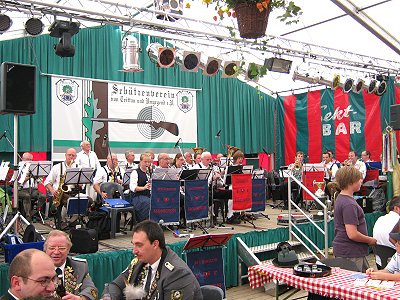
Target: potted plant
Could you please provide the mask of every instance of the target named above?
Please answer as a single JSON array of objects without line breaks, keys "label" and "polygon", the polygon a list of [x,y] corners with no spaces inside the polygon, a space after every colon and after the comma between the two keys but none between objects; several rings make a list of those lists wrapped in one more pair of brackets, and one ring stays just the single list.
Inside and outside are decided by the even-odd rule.
[{"label": "potted plant", "polygon": [[[253,38],[253,39],[261,37],[265,35],[269,15],[272,10],[277,9],[283,10],[283,14],[277,17],[279,20],[288,24],[298,22],[298,18],[302,13],[301,8],[295,5],[294,1],[282,0],[200,0],[207,5],[214,4],[220,19],[224,18],[225,16],[237,18],[238,25],[238,29],[242,38]],[[217,15],[213,18],[217,20]]]}]

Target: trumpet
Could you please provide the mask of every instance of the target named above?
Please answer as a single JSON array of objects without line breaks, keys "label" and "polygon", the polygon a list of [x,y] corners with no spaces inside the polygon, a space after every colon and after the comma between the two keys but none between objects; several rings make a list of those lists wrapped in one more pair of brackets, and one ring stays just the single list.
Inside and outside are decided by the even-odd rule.
[{"label": "trumpet", "polygon": [[353,164],[352,160],[348,159],[343,162],[343,166],[352,166]]},{"label": "trumpet", "polygon": [[298,170],[300,170],[302,167],[303,163],[300,161],[296,159],[296,161],[295,161],[293,169]]}]

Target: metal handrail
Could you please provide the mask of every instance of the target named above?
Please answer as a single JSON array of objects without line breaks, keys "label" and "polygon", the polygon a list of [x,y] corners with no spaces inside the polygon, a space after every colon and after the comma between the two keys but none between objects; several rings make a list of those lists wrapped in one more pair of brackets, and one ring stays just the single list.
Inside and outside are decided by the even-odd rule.
[{"label": "metal handrail", "polygon": [[[312,255],[316,256],[301,238],[293,231],[293,226],[313,247],[313,248],[326,258],[328,257],[328,219],[327,208],[326,204],[321,201],[305,186],[297,179],[292,175],[290,171],[284,170],[283,172],[287,175],[288,181],[288,221],[290,238],[292,236],[294,236]],[[323,230],[293,201],[291,193],[291,184],[292,180],[298,184],[299,188],[301,187],[307,194],[311,196],[313,200],[317,202],[323,209],[324,221],[324,228]],[[324,235],[324,252],[316,246],[295,224],[292,220],[292,215],[291,213],[292,205],[308,219],[318,231]]]}]

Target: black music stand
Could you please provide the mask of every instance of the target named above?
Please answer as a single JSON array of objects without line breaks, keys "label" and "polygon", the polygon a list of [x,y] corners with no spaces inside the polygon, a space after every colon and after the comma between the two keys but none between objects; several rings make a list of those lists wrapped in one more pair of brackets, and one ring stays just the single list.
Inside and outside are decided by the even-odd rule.
[{"label": "black music stand", "polygon": [[194,180],[198,178],[198,174],[200,169],[189,169],[187,170],[182,170],[181,174],[180,175],[180,180]]},{"label": "black music stand", "polygon": [[[50,161],[31,161],[29,167],[29,173],[35,181],[39,178],[47,177],[50,172],[52,166],[52,162]],[[42,224],[45,224],[41,213],[41,209],[37,204],[37,212],[34,214],[39,214],[39,216],[42,222]],[[32,195],[32,188],[30,182],[29,184],[29,192],[30,198]],[[39,199],[40,197],[38,195],[38,202],[39,204]],[[33,218],[34,215],[30,216]]]},{"label": "black music stand", "polygon": [[243,167],[242,165],[239,165],[235,166],[228,166],[226,173],[225,184],[226,185],[231,185],[232,183],[231,175],[234,174],[242,174]]},{"label": "black music stand", "polygon": [[77,198],[72,198],[74,202],[78,203],[71,205],[71,214],[68,209],[70,207],[69,200],[67,207],[67,214],[69,215],[78,214],[78,224],[83,225],[83,217],[86,213],[88,205],[88,198],[80,198],[80,189],[79,185],[86,184],[92,184],[92,177],[94,172],[94,168],[71,168],[66,170],[64,185],[74,185],[73,191],[77,193]]}]

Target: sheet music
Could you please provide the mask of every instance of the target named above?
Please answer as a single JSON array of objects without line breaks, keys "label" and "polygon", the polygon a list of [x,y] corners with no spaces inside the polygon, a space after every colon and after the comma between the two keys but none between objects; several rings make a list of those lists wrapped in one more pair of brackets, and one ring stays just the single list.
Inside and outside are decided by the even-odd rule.
[{"label": "sheet music", "polygon": [[311,171],[324,171],[325,169],[324,164],[322,163],[308,163],[303,165],[303,172],[306,171],[306,172]]},{"label": "sheet music", "polygon": [[165,177],[168,171],[168,169],[166,168],[156,168],[152,174],[152,179],[156,179],[163,180]]},{"label": "sheet music", "polygon": [[5,180],[8,173],[9,167],[10,162],[5,162],[3,161],[0,166],[0,180]]},{"label": "sheet music", "polygon": [[168,170],[167,168],[167,172],[166,175],[164,179],[169,180],[177,180],[179,179],[179,175],[181,171],[181,169],[173,168],[169,168]]},{"label": "sheet music", "polygon": [[243,174],[252,174],[254,166],[252,165],[245,165],[242,170]]},{"label": "sheet music", "polygon": [[23,184],[25,180],[27,175],[28,175],[30,168],[31,162],[20,162],[22,163],[22,167],[20,167],[20,169],[19,173],[20,173],[18,181],[19,184],[23,185]]}]

